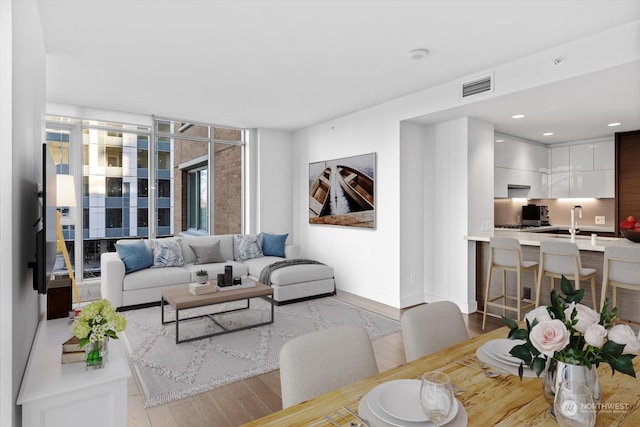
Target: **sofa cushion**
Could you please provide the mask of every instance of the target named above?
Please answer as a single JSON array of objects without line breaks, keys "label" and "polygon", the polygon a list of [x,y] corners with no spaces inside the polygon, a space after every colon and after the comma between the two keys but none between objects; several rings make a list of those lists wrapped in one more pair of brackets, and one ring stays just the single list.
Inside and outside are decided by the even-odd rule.
[{"label": "sofa cushion", "polygon": [[220,251],[221,257],[225,260],[234,260],[234,235],[205,235],[201,236],[187,235],[182,235],[182,248],[185,264],[192,264],[196,262],[196,256],[191,246],[192,245],[200,246],[205,245],[212,245],[219,241],[220,245]]},{"label": "sofa cushion", "polygon": [[137,240],[124,243],[119,241],[115,245],[116,251],[125,265],[125,273],[127,274],[150,267],[153,263],[153,259],[151,253],[149,253],[148,249],[143,240]]},{"label": "sofa cushion", "polygon": [[262,247],[262,251],[264,256],[270,256],[285,257],[285,243],[289,234],[277,235],[265,233],[261,233]]},{"label": "sofa cushion", "polygon": [[181,284],[187,284],[192,281],[191,272],[183,267],[168,267],[164,268],[152,268],[139,271],[126,275],[121,286],[126,291],[145,289]]},{"label": "sofa cushion", "polygon": [[223,263],[225,260],[222,256],[220,252],[220,242],[216,241],[215,243],[208,245],[190,245],[190,248],[194,251],[196,258],[195,264]]},{"label": "sofa cushion", "polygon": [[152,239],[150,242],[153,252],[153,268],[182,266],[185,264],[182,253],[181,242],[181,238],[165,238],[163,239]]},{"label": "sofa cushion", "polygon": [[263,256],[260,240],[258,235],[246,234],[239,234],[235,235],[235,239],[236,247],[237,251],[235,261],[243,261]]}]

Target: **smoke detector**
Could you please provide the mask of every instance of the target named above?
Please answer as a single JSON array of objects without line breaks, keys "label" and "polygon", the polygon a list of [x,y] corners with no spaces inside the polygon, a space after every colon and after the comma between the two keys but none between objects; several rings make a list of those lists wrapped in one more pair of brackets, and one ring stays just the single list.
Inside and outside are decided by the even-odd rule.
[{"label": "smoke detector", "polygon": [[425,58],[429,55],[429,51],[425,49],[414,49],[410,51],[409,50],[408,57],[409,59],[414,60],[420,60]]}]

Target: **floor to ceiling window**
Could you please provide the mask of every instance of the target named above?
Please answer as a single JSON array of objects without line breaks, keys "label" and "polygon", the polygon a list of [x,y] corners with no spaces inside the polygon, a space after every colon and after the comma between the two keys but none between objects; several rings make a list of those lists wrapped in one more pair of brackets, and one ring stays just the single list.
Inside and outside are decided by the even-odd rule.
[{"label": "floor to ceiling window", "polygon": [[100,276],[100,253],[114,250],[114,242],[123,238],[159,237],[183,234],[203,234],[241,233],[243,229],[242,183],[243,179],[245,130],[154,117],[154,127],[49,116],[47,120],[47,145],[56,159],[58,173],[70,174],[76,178],[80,202],[77,208],[62,210],[68,217],[63,228],[66,245],[71,255],[76,277],[88,280]]},{"label": "floor to ceiling window", "polygon": [[[241,233],[243,229],[243,162],[246,131],[227,127],[156,117],[154,122],[157,153],[157,235],[173,235],[178,233],[201,234],[222,234]],[[167,229],[167,211],[170,211],[170,222],[175,229]],[[166,189],[176,189],[172,194],[167,194],[162,183],[166,181]]]}]

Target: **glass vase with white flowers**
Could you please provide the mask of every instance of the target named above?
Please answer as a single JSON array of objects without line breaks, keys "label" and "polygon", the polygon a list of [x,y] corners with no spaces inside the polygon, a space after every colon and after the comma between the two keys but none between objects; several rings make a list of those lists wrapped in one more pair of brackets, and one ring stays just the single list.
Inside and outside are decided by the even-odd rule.
[{"label": "glass vase with white flowers", "polygon": [[539,307],[525,315],[526,329],[519,328],[517,321],[503,317],[503,320],[510,329],[509,338],[526,341],[513,347],[509,354],[522,360],[519,369],[519,375],[522,379],[524,364],[539,376],[544,370],[550,358],[566,364],[584,366],[589,369],[604,362],[610,365],[613,370],[635,377],[633,358],[640,352],[640,338],[628,324],[613,324],[618,312],[616,307],[610,309],[608,298],[604,302],[600,313],[580,303],[584,294],[584,289],[575,290],[567,278],[562,275],[561,284],[562,297],[554,288],[551,292],[551,305]]}]

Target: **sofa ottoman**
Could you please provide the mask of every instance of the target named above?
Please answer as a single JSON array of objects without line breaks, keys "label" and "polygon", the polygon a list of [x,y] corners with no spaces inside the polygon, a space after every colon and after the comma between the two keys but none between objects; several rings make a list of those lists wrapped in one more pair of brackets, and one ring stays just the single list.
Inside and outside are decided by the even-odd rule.
[{"label": "sofa ottoman", "polygon": [[[271,273],[270,280],[270,284],[273,288],[275,301],[280,302],[291,302],[312,296],[319,296],[331,294],[335,292],[334,271],[332,267],[322,264],[299,264],[297,265],[289,265],[275,270]],[[282,258],[265,256],[246,260],[242,263],[248,267],[250,276],[258,279],[263,269],[272,264],[282,261]]]}]

